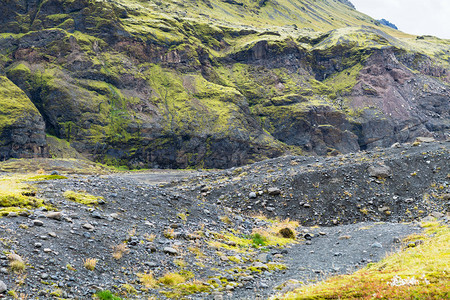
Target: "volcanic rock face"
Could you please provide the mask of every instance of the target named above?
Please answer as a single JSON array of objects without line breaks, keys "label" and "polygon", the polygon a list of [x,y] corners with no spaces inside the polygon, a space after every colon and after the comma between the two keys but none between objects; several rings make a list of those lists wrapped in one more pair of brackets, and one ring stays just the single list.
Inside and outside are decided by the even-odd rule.
[{"label": "volcanic rock face", "polygon": [[[25,93],[37,110],[34,117],[0,124],[4,137],[1,158],[47,154],[44,133],[69,141],[72,147],[92,158],[107,163],[137,167],[185,168],[190,167],[224,168],[278,156],[287,152],[296,153],[307,152],[321,155],[345,153],[412,140],[419,135],[445,139],[449,129],[449,87],[448,42],[430,38],[417,40],[383,26],[349,7],[347,1],[299,1],[294,7],[290,1],[279,0],[276,6],[270,1],[185,1],[182,8],[177,1],[163,7],[154,1],[140,2],[121,0],[107,2],[80,0],[73,1],[53,0],[49,1],[9,1],[4,3],[0,18],[0,61],[5,76]],[[340,19],[339,14],[348,15],[346,20]]]},{"label": "volcanic rock face", "polygon": [[12,158],[48,157],[48,153],[45,136],[45,125],[41,116],[35,107],[25,94],[10,81],[6,77],[0,76],[0,108],[0,160]]}]

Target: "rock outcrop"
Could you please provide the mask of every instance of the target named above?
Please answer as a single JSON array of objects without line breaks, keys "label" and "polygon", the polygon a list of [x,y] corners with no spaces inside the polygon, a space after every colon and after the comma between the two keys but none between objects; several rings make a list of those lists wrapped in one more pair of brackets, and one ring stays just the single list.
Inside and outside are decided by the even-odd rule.
[{"label": "rock outcrop", "polygon": [[4,76],[0,76],[0,160],[12,158],[48,157],[48,152],[46,144],[45,131],[45,125],[43,120],[37,109],[26,95],[8,79]]}]

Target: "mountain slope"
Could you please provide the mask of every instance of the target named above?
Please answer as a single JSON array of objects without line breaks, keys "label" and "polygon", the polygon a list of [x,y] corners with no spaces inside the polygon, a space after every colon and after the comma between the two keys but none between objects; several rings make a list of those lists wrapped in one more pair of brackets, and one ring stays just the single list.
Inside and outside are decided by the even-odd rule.
[{"label": "mountain slope", "polygon": [[[389,145],[410,140],[420,135],[431,135],[444,139],[449,130],[449,65],[450,41],[429,37],[413,37],[385,26],[354,9],[343,1],[282,0],[254,1],[249,0],[155,1],[120,0],[107,2],[90,0],[2,1],[3,10],[0,14],[0,60],[5,76],[24,92],[39,111],[47,126],[39,134],[47,133],[69,141],[74,148],[94,159],[113,164],[137,167],[196,167],[221,168],[243,164],[289,152],[300,153],[304,151],[323,155]],[[1,152],[4,158],[26,155],[5,151]]]}]

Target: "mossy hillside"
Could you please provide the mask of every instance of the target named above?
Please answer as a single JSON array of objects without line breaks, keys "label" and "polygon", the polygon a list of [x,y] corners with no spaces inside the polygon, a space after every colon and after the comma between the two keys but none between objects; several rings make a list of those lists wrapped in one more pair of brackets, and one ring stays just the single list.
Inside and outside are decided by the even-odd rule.
[{"label": "mossy hillside", "polygon": [[65,80],[66,74],[55,66],[45,68],[43,72],[36,65],[32,71],[24,64],[18,64],[8,70],[8,76],[18,83],[30,96],[36,105],[46,118],[48,132],[67,140],[86,140],[90,143],[105,142],[113,142],[117,140],[126,141],[134,135],[127,132],[127,126],[131,121],[132,117],[127,106],[137,102],[131,98],[125,98],[117,88],[110,84],[101,81],[77,79]]},{"label": "mossy hillside", "polygon": [[240,123],[245,121],[245,117],[241,111],[241,107],[245,107],[247,104],[244,97],[237,90],[233,88],[215,84],[207,81],[199,74],[180,74],[169,69],[164,69],[154,64],[145,74],[149,81],[149,83],[155,92],[152,100],[159,108],[166,124],[164,129],[166,133],[187,133],[204,136],[211,135],[218,137],[223,137],[229,135],[231,127],[237,127],[246,130]]},{"label": "mossy hillside", "polygon": [[48,148],[49,146],[49,152],[52,158],[68,159],[72,158],[81,159],[85,159],[82,155],[73,148],[68,141],[64,139],[60,139],[54,136],[48,135],[46,137]]},{"label": "mossy hillside", "polygon": [[0,75],[0,135],[4,130],[9,128],[21,120],[34,116],[39,115],[39,112],[24,92],[20,89],[12,82],[6,77]]},{"label": "mossy hillside", "polygon": [[173,14],[182,11],[186,12],[184,17],[195,19],[201,18],[223,24],[240,24],[255,27],[279,27],[296,25],[296,28],[308,27],[314,29],[325,30],[352,25],[377,25],[376,21],[338,2],[329,0],[321,1],[307,1],[297,2],[285,0],[280,0],[275,3],[271,1],[262,1],[245,0],[237,1],[233,4],[218,0],[202,1],[195,0],[185,1],[167,1],[162,5],[155,5],[156,1],[141,2],[128,0],[117,1],[126,7],[132,5],[137,9],[150,8],[160,13]]},{"label": "mossy hillside", "polygon": [[[29,63],[15,63],[8,69],[8,76],[28,93],[44,117],[50,134],[70,141],[78,150],[102,155],[109,153],[111,162],[120,161],[139,154],[142,146],[159,149],[166,147],[179,149],[187,144],[184,140],[199,136],[208,145],[203,154],[193,149],[183,149],[191,158],[211,154],[214,143],[221,139],[248,140],[253,143],[283,150],[285,146],[272,136],[277,124],[267,119],[270,112],[303,122],[302,113],[315,106],[318,100],[345,112],[345,97],[356,83],[357,74],[371,53],[387,46],[406,47],[404,39],[409,37],[378,25],[369,18],[332,1],[302,1],[297,4],[282,0],[276,8],[270,0],[263,5],[254,1],[242,1],[242,5],[231,5],[218,0],[208,3],[193,1],[169,1],[161,3],[126,0],[106,3],[98,1],[56,1],[57,5],[43,4],[37,15],[36,29],[49,28],[42,31],[44,37],[58,36],[58,41],[49,40],[45,47],[34,47],[32,52],[21,52],[21,57]],[[243,60],[241,65],[234,63],[233,59],[261,49],[266,52],[261,54],[268,62],[263,64]],[[322,30],[334,29],[325,34],[313,29],[315,24],[302,28],[308,17],[296,18],[303,14],[314,17],[315,22],[327,24]],[[299,61],[283,68],[283,58],[293,57]],[[75,19],[75,27],[51,28]],[[238,10],[249,12],[241,24]],[[292,115],[288,115],[290,105],[296,106]],[[356,27],[342,29],[344,22]],[[30,32],[24,36],[27,40],[36,33]],[[210,9],[212,5],[215,16],[207,14]],[[81,10],[71,8],[81,5],[86,6]],[[287,21],[295,14],[296,22]],[[179,11],[181,4],[186,15]],[[219,21],[217,16],[228,15]],[[284,108],[265,109],[272,106]],[[63,112],[64,103],[69,103]]]}]

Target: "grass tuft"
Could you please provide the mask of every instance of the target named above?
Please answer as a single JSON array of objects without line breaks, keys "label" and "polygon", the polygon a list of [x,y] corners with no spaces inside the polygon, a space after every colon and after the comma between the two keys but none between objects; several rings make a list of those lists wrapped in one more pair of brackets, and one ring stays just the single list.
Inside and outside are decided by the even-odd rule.
[{"label": "grass tuft", "polygon": [[147,288],[154,288],[158,283],[158,281],[154,278],[152,273],[138,273],[137,276],[139,277],[139,281]]},{"label": "grass tuft", "polygon": [[87,270],[94,271],[95,268],[98,261],[98,259],[92,258],[86,258],[88,259],[84,260],[84,266]]},{"label": "grass tuft", "polygon": [[123,299],[119,297],[114,295],[111,291],[107,290],[102,290],[104,291],[98,291],[98,292],[94,294],[94,299],[103,300],[119,300]]},{"label": "grass tuft", "polygon": [[118,260],[122,258],[125,253],[129,251],[129,250],[126,244],[122,243],[118,245],[112,247],[113,249],[113,253],[112,255],[114,259]]}]

